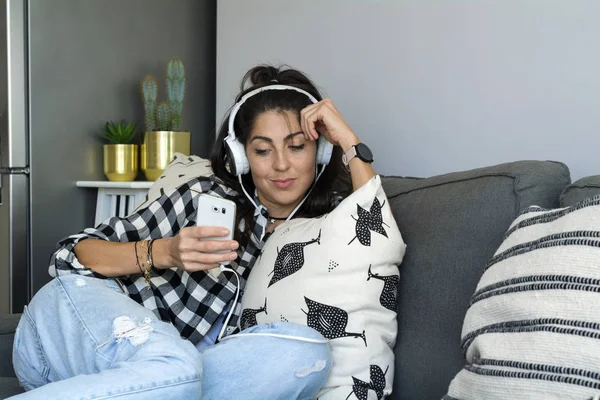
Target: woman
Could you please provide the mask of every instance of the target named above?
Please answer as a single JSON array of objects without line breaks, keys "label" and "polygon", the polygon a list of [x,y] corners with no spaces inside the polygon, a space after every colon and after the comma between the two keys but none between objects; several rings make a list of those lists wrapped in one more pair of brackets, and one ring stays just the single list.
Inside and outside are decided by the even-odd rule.
[{"label": "woman", "polygon": [[[329,100],[322,100],[314,84],[299,71],[262,66],[251,69],[243,79],[233,123],[236,138],[245,151],[250,171],[238,177],[226,139],[229,130],[226,117],[210,156],[214,176],[194,179],[160,197],[147,207],[126,218],[113,218],[96,227],[61,241],[49,268],[59,276],[37,292],[22,316],[15,338],[13,362],[18,378],[27,391],[14,399],[44,398],[195,399],[312,399],[326,379],[330,364],[329,348],[319,333],[308,327],[287,323],[254,326],[242,332],[299,337],[308,341],[265,336],[215,342],[219,334],[234,335],[241,307],[235,302],[237,285],[241,290],[265,241],[277,226],[292,217],[315,217],[327,213],[351,187],[341,160],[345,152],[354,191],[375,175],[365,151],[353,157],[359,139]],[[205,226],[195,218],[199,191],[233,200],[237,203],[237,225],[234,240],[201,240],[227,235],[226,228]],[[331,160],[318,179],[316,157],[319,134],[335,145]],[[205,272],[227,262],[233,271],[212,275]],[[284,90],[270,90],[285,84]],[[233,318],[225,321],[229,310]]]}]

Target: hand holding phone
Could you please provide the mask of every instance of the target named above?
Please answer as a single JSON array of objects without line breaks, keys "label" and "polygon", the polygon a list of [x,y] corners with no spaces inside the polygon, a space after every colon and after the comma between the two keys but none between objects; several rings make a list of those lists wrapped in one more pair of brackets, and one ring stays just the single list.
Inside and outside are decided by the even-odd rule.
[{"label": "hand holding phone", "polygon": [[168,252],[170,259],[169,267],[176,267],[190,273],[203,270],[211,272],[215,276],[220,273],[219,265],[228,265],[231,260],[235,260],[238,256],[236,251],[240,244],[233,240],[235,221],[235,203],[218,197],[203,194],[199,196],[196,222],[196,226],[182,228],[176,236],[168,239]]},{"label": "hand holding phone", "polygon": [[[197,215],[196,222],[197,226],[203,226],[220,227],[228,229],[229,233],[225,236],[207,237],[200,240],[207,241],[211,240],[216,241],[225,240],[229,241],[233,240],[235,225],[236,205],[233,201],[206,194],[200,194],[198,201]],[[222,254],[230,252],[230,248],[225,250],[218,250],[210,252],[212,254]],[[221,272],[218,268],[206,270],[215,276]],[[219,263],[222,265],[228,265],[230,261],[228,260]]]},{"label": "hand holding phone", "polygon": [[[196,223],[197,226],[208,226],[225,228],[229,230],[229,234],[225,237],[221,236],[203,238],[202,240],[233,240],[235,225],[236,204],[233,201],[206,194],[201,194],[198,199],[198,203]],[[222,250],[220,253],[226,252],[226,250]],[[218,251],[213,253],[219,253]]]}]

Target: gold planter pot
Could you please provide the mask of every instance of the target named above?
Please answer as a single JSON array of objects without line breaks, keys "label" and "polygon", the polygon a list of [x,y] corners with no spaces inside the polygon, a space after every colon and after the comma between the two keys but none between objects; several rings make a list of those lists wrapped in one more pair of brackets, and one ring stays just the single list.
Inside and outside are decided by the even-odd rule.
[{"label": "gold planter pot", "polygon": [[135,180],[139,170],[138,163],[138,145],[132,144],[107,144],[103,146],[104,158],[104,175],[111,181],[123,182]]},{"label": "gold planter pot", "polygon": [[190,132],[166,131],[152,131],[143,133],[143,139],[141,147],[141,168],[145,175],[148,181],[154,181],[160,177],[166,167],[173,158],[174,153],[178,152],[186,155],[190,155]]}]

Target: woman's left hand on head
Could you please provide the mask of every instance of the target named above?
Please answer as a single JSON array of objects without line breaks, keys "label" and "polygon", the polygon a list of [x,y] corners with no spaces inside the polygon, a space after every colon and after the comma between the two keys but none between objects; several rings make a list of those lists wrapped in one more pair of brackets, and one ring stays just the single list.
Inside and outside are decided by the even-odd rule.
[{"label": "woman's left hand on head", "polygon": [[320,133],[331,143],[340,147],[346,152],[352,146],[360,142],[357,136],[334,105],[330,99],[325,99],[308,106],[303,109],[300,114],[300,121],[302,129],[307,139],[312,140],[317,140]]}]

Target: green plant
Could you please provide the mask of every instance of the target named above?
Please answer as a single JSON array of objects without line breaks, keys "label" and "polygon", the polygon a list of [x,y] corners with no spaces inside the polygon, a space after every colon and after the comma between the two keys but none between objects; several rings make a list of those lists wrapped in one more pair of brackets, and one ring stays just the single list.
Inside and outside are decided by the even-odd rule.
[{"label": "green plant", "polygon": [[105,139],[112,144],[130,144],[135,137],[136,133],[136,124],[127,123],[123,120],[117,124],[116,124],[111,121],[106,122],[101,136]]},{"label": "green plant", "polygon": [[147,131],[160,130],[181,130],[182,120],[183,103],[185,95],[185,69],[183,63],[178,57],[174,57],[168,62],[166,74],[167,93],[168,101],[157,103],[158,91],[158,86],[157,81],[152,75],[146,75],[142,81],[141,89],[145,115],[145,123]]},{"label": "green plant", "polygon": [[157,87],[158,85],[156,79],[150,75],[146,75],[142,81],[142,95],[144,107],[145,117],[145,122],[147,131],[151,131],[155,130],[156,123],[155,116],[156,102],[158,89]]},{"label": "green plant", "polygon": [[168,103],[163,101],[157,106],[156,111],[156,126],[159,131],[164,131],[171,130],[172,122],[172,112],[170,108]]},{"label": "green plant", "polygon": [[185,92],[185,69],[182,61],[175,57],[169,61],[167,68],[167,83],[168,103],[171,111],[172,123],[172,130],[178,130],[181,128],[183,103]]}]

